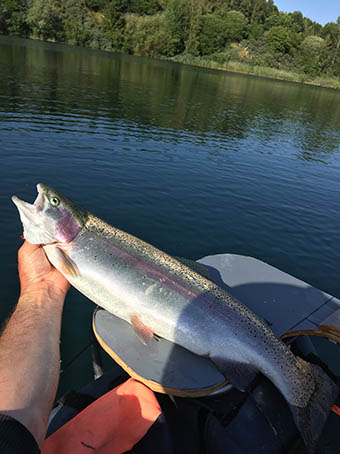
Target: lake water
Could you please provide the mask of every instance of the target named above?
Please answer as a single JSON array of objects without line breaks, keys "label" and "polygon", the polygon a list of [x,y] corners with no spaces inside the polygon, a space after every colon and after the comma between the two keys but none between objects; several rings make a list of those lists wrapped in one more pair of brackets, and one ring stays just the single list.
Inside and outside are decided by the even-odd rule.
[{"label": "lake water", "polygon": [[[340,292],[340,91],[187,66],[165,62],[14,38],[0,37],[0,132],[1,280],[1,321],[8,316],[18,296],[16,254],[22,230],[17,211],[9,198],[13,194],[32,202],[36,196],[36,183],[43,182],[51,185],[110,223],[137,236],[174,255],[195,259],[208,255],[227,252],[254,256],[338,297]],[[62,331],[62,357],[65,365],[88,341],[93,305],[75,291],[71,291],[66,302]],[[86,365],[90,357],[87,352],[62,374],[61,388],[86,383],[91,377]]]}]

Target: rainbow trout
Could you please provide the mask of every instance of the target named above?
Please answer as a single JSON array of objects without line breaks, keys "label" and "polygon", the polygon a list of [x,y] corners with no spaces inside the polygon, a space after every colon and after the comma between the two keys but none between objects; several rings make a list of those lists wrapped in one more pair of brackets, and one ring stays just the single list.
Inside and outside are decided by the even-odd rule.
[{"label": "rainbow trout", "polygon": [[338,388],[319,367],[310,364],[295,356],[264,322],[227,292],[180,262],[147,243],[106,223],[72,202],[53,189],[43,184],[37,184],[38,195],[33,205],[12,196],[12,200],[18,208],[23,225],[25,239],[34,244],[42,244],[49,260],[69,281],[77,289],[96,304],[131,324],[139,338],[145,343],[155,334],[179,345],[198,355],[209,357],[226,379],[239,389],[244,390],[258,372],[262,373],[278,388],[291,408],[296,424],[309,451],[313,452],[325,421],[338,393]]}]

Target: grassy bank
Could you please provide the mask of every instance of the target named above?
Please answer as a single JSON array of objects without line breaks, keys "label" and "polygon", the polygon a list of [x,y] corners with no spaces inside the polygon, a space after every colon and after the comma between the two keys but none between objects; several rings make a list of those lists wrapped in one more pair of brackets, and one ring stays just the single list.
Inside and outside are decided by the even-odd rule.
[{"label": "grassy bank", "polygon": [[246,74],[271,78],[309,84],[323,87],[336,89],[340,89],[340,80],[336,78],[332,78],[324,76],[319,76],[315,78],[309,78],[304,74],[298,73],[261,66],[255,66],[245,63],[234,61],[221,62],[209,57],[196,57],[189,55],[182,54],[169,59],[172,61],[196,66],[229,71]]}]

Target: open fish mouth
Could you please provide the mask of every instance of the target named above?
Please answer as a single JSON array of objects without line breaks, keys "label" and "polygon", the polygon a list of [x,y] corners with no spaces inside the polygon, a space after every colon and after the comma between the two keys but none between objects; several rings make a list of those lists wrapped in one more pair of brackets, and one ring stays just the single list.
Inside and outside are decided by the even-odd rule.
[{"label": "open fish mouth", "polygon": [[51,230],[51,222],[49,222],[49,217],[45,215],[48,205],[48,201],[42,184],[38,184],[37,187],[38,194],[33,204],[31,204],[20,199],[16,196],[12,196],[12,200],[19,212],[20,218],[24,228],[24,238],[33,244],[41,244],[54,242],[54,236]]},{"label": "open fish mouth", "polygon": [[44,199],[45,197],[42,189],[40,183],[37,186],[38,195],[33,204],[31,204],[20,199],[16,195],[12,196],[12,201],[17,207],[19,211],[21,220],[23,223],[28,221],[33,222],[35,217],[43,210],[44,206]]}]

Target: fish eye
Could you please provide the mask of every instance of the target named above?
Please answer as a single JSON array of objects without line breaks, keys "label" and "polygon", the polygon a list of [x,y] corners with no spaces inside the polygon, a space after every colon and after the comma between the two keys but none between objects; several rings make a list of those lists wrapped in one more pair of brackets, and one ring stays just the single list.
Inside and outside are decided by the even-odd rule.
[{"label": "fish eye", "polygon": [[53,207],[57,207],[60,203],[60,201],[57,197],[53,196],[55,197],[51,197],[50,202]]}]

